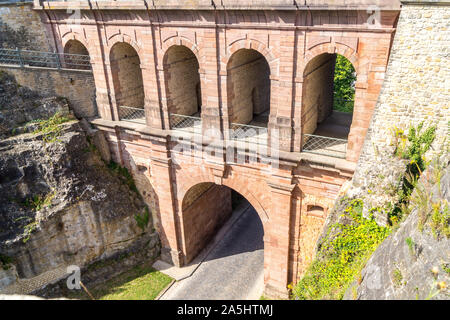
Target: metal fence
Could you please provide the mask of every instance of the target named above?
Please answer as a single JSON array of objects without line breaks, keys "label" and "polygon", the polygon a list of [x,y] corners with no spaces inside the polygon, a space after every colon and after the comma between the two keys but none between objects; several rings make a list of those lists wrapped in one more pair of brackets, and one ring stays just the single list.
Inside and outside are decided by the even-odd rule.
[{"label": "metal fence", "polygon": [[58,53],[36,51],[16,49],[8,49],[0,48],[0,64],[17,65],[24,67],[28,66],[31,67],[42,67],[58,69],[64,68],[65,69],[86,70],[90,70],[92,69],[89,56],[85,55]]},{"label": "metal fence", "polygon": [[146,123],[145,118],[145,111],[143,108],[139,108],[124,106],[119,106],[119,119],[123,121],[126,121],[140,123],[144,124]]},{"label": "metal fence", "polygon": [[190,116],[175,114],[170,114],[170,125],[171,129],[175,130],[186,131],[188,132],[201,134],[202,132],[202,126],[201,119],[200,117]]},{"label": "metal fence", "polygon": [[268,129],[264,127],[260,127],[256,126],[232,123],[230,129],[229,136],[230,140],[234,140],[247,142],[252,144],[267,145],[268,137]]},{"label": "metal fence", "polygon": [[348,140],[329,137],[320,136],[309,134],[303,134],[303,145],[302,152],[306,152],[334,157],[339,158],[345,158],[347,149]]}]

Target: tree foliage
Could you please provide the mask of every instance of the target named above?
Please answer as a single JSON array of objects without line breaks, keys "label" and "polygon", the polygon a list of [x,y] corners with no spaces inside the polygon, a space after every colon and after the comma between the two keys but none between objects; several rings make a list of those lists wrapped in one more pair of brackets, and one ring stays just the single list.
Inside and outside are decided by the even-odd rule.
[{"label": "tree foliage", "polygon": [[355,89],[356,73],[354,68],[351,62],[343,56],[338,54],[336,61],[334,79],[334,109],[338,111],[347,112],[353,112],[354,99],[355,95]]}]

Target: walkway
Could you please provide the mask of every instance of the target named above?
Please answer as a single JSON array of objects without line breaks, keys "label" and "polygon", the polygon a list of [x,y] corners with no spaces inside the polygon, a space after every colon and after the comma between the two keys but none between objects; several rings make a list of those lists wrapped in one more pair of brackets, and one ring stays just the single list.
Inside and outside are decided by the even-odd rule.
[{"label": "walkway", "polygon": [[175,283],[160,299],[165,300],[190,300],[195,299],[206,300],[210,299],[217,300],[259,299],[263,290],[263,227],[259,217],[253,207],[248,206],[238,220],[234,222],[226,234],[209,253],[194,273],[189,277]]}]

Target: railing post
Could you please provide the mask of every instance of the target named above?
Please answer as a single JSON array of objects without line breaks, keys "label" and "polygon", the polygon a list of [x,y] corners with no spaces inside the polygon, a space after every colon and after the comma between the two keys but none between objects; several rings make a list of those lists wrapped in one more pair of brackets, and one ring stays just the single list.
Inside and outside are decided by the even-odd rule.
[{"label": "railing post", "polygon": [[24,66],[24,62],[21,54],[21,51],[17,46],[16,49],[17,56],[19,60],[20,65],[23,69]]}]

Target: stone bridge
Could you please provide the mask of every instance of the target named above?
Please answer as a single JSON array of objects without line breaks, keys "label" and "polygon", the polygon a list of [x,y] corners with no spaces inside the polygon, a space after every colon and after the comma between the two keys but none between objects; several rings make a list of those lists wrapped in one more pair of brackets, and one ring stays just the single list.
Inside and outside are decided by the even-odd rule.
[{"label": "stone bridge", "polygon": [[[40,15],[57,52],[90,55],[96,89],[96,100],[99,116],[90,122],[104,132],[116,162],[130,169],[144,198],[153,210],[163,247],[162,258],[178,266],[189,263],[206,244],[231,213],[233,192],[239,193],[249,201],[258,213],[264,225],[264,281],[267,295],[286,297],[288,284],[297,281],[313,258],[314,246],[336,197],[352,177],[385,74],[401,4],[390,0],[361,2],[356,0],[316,1],[269,0],[261,1],[223,0],[165,0],[48,2],[36,0],[33,7]],[[351,61],[356,73],[354,111],[350,115],[333,112],[333,77],[338,54]]]}]

